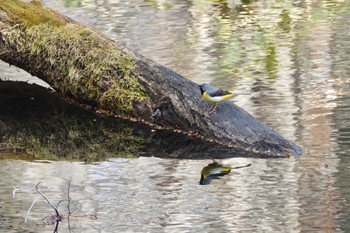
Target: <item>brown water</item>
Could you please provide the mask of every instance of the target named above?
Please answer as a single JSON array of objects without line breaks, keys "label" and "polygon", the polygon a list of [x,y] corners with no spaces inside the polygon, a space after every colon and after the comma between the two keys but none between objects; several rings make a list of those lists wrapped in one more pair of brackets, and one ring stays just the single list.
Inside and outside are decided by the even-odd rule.
[{"label": "brown water", "polygon": [[[0,160],[0,232],[53,232],[54,226],[37,225],[35,221],[54,213],[42,200],[35,205],[25,225],[24,219],[33,199],[37,196],[33,188],[40,179],[53,189],[41,188],[53,202],[66,198],[68,181],[73,178],[70,193],[73,200],[72,209],[77,216],[70,218],[72,232],[309,232],[350,232],[349,154],[350,148],[350,78],[350,6],[349,1],[181,1],[133,0],[129,1],[95,0],[74,1],[44,0],[45,4],[85,24],[90,25],[126,46],[198,83],[206,82],[232,91],[236,94],[232,101],[287,137],[308,150],[308,155],[299,158],[275,159],[232,158],[221,162],[230,166],[237,166],[252,163],[251,167],[236,170],[206,186],[198,185],[201,169],[211,160],[183,160],[152,158],[115,158],[95,163],[85,164],[79,162],[51,161],[47,163],[8,159]],[[27,79],[33,81],[32,77],[0,63],[0,79]],[[20,135],[45,135],[48,127],[46,123],[42,130],[24,128]],[[63,220],[59,227],[60,232],[68,232],[68,220]],[[16,194],[16,198],[11,197],[14,187],[25,190]],[[0,117],[0,128],[10,124]],[[62,203],[60,211],[66,215],[66,203]],[[85,152],[76,149],[75,160]],[[12,155],[2,153],[2,157],[13,159]],[[81,133],[85,129],[78,128],[72,133]],[[121,156],[116,149],[114,157]],[[42,158],[39,152],[34,153],[37,157]],[[92,218],[91,214],[97,214],[97,219]]]}]

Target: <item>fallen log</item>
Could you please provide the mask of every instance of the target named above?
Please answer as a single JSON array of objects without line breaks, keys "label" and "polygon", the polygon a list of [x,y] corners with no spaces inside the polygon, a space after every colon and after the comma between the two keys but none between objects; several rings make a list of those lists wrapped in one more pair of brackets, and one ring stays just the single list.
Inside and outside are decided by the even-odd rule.
[{"label": "fallen log", "polygon": [[17,0],[2,0],[0,4],[0,59],[10,64],[21,68],[50,84],[63,99],[76,103],[87,109],[92,110],[104,115],[110,115],[144,123],[158,130],[172,130],[178,133],[193,137],[229,148],[224,152],[232,155],[245,153],[259,157],[278,157],[305,154],[302,149],[256,119],[248,113],[231,102],[223,101],[211,115],[204,114],[209,107],[201,98],[200,91],[197,84],[127,48],[122,47],[105,36],[58,13],[41,5],[37,0],[28,3]]},{"label": "fallen log", "polygon": [[100,116],[93,112],[85,110],[74,104],[70,104],[60,99],[55,92],[40,86],[23,82],[5,81],[0,81],[0,159],[55,160],[64,160],[89,162],[102,161],[111,158],[121,157],[134,158],[140,156],[155,156],[164,158],[195,159],[226,158],[236,156],[253,156],[248,153],[235,150],[233,155],[230,148],[184,135],[180,135],[170,130],[154,130],[148,125],[120,118]]}]

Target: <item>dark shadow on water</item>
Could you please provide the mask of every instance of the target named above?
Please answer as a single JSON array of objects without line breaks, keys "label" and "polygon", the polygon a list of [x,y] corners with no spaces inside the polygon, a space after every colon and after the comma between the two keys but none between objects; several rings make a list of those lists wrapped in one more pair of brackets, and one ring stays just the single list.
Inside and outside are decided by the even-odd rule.
[{"label": "dark shadow on water", "polygon": [[114,157],[127,157],[150,156],[169,158],[175,158],[198,159],[232,157],[237,156],[228,149],[208,142],[204,142],[185,135],[181,135],[168,131],[155,131],[145,125],[111,117],[102,117],[92,112],[84,110],[77,106],[63,102],[55,93],[45,88],[21,82],[0,81],[0,158],[25,159],[33,160],[38,159],[58,160],[63,159],[89,162],[103,160]]}]

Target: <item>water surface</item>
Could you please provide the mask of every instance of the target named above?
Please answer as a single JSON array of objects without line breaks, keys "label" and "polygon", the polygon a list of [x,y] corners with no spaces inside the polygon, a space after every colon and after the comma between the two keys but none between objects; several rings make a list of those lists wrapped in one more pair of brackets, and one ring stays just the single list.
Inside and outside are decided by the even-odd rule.
[{"label": "water surface", "polygon": [[[313,232],[350,232],[349,152],[350,148],[350,118],[348,114],[350,107],[350,43],[348,39],[350,32],[350,6],[348,1],[180,1],[134,0],[130,1],[94,0],[75,1],[43,0],[46,5],[56,9],[80,22],[91,26],[124,45],[198,83],[205,82],[235,92],[234,102],[268,125],[305,148],[309,152],[305,157],[278,159],[233,158],[221,162],[231,167],[252,163],[250,168],[238,169],[206,186],[198,185],[201,170],[210,160],[183,160],[155,158],[159,155],[154,151],[153,157],[117,158],[122,157],[133,157],[132,149],[127,151],[127,156],[116,148],[109,150],[107,157],[101,156],[102,161],[86,164],[75,160],[85,153],[76,149],[77,141],[72,147],[77,154],[74,162],[60,161],[39,162],[8,159],[13,158],[13,154],[1,153],[5,159],[0,161],[0,232],[53,232],[53,226],[36,225],[36,221],[54,212],[42,200],[34,207],[25,225],[24,218],[32,201],[37,195],[33,189],[39,180],[45,181],[53,191],[43,187],[45,194],[54,202],[66,198],[69,179],[72,178],[71,194],[73,211],[77,216],[70,219],[72,232]],[[0,78],[35,81],[31,76],[0,63]],[[29,151],[30,159],[45,158],[47,150],[39,151]],[[59,228],[61,232],[68,232],[68,222],[64,219]],[[15,199],[11,197],[14,188],[22,188],[26,192],[18,192]],[[0,121],[2,129],[9,123],[2,114]],[[89,152],[99,156],[98,148],[89,148]],[[40,133],[47,135],[48,124]],[[68,131],[79,135],[81,129]],[[60,211],[66,215],[65,203]],[[27,131],[17,130],[23,136]],[[60,160],[52,155],[49,159]],[[73,124],[62,125],[67,128]]]}]

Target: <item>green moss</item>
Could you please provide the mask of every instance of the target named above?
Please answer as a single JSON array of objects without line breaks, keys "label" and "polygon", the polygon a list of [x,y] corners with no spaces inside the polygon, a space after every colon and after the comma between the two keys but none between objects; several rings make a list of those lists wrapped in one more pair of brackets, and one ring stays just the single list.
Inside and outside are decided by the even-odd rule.
[{"label": "green moss", "polygon": [[132,58],[123,52],[117,49],[113,42],[94,31],[77,24],[70,24],[60,27],[54,27],[46,22],[29,27],[18,26],[13,28],[8,36],[8,40],[9,46],[19,46],[17,49],[32,62],[31,66],[35,66],[35,69],[45,71],[45,77],[43,77],[51,86],[60,92],[86,102],[95,104],[107,110],[112,110],[119,114],[131,113],[133,109],[133,102],[136,100],[144,100],[148,98],[144,90],[133,73],[135,66]]},{"label": "green moss", "polygon": [[47,8],[44,8],[39,1],[33,1],[29,3],[24,2],[17,0],[0,0],[0,8],[8,14],[15,23],[24,23],[28,26],[31,26],[46,22],[52,25],[61,26],[66,24],[61,18],[59,14]]}]

